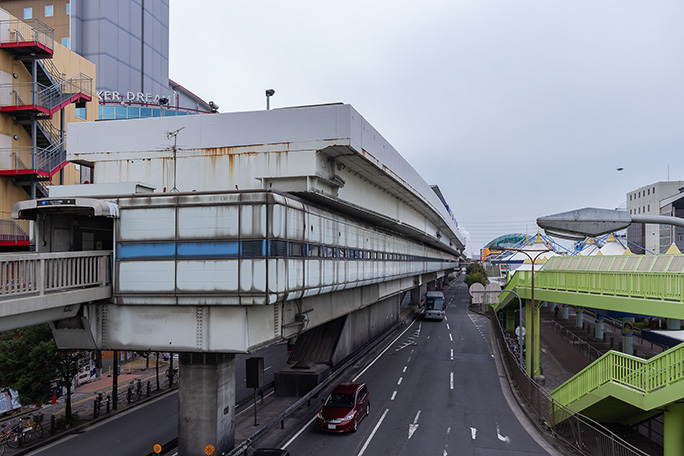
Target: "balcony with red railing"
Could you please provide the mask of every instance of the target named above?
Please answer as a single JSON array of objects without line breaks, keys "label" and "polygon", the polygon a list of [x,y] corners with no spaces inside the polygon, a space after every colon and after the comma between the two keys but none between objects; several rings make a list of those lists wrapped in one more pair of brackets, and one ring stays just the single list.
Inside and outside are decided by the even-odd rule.
[{"label": "balcony with red railing", "polygon": [[45,86],[39,83],[21,82],[6,84],[0,84],[0,111],[14,116],[20,119],[29,119],[38,115],[51,116],[57,111],[72,103],[79,105],[92,100],[92,78],[81,73],[78,75],[50,86]]},{"label": "balcony with red railing", "polygon": [[54,46],[54,29],[37,19],[28,19],[26,20],[12,20],[0,21],[0,48],[20,58],[26,57],[34,59],[52,58]]},{"label": "balcony with red railing", "polygon": [[13,220],[4,220],[0,219],[0,247],[27,247],[29,244],[29,235]]}]

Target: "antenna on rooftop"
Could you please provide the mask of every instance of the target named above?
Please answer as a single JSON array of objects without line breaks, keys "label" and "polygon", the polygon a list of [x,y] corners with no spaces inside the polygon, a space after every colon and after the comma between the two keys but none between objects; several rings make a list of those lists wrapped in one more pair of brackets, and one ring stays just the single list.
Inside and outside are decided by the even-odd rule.
[{"label": "antenna on rooftop", "polygon": [[179,192],[176,185],[176,181],[177,163],[176,159],[177,149],[177,136],[181,130],[182,130],[186,127],[182,127],[178,129],[167,133],[166,132],[167,139],[171,139],[173,136],[174,142],[172,147],[173,155],[173,187],[170,192]]}]

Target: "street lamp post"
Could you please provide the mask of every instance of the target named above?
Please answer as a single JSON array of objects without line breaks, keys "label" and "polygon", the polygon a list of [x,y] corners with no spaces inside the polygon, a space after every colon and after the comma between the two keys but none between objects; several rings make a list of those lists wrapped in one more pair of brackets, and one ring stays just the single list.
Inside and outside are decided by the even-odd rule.
[{"label": "street lamp post", "polygon": [[589,236],[598,236],[627,228],[632,223],[664,224],[684,227],[684,218],[658,215],[633,215],[626,211],[595,208],[584,208],[576,210],[541,217],[537,219],[537,223],[548,235],[575,240],[582,240]]},{"label": "street lamp post", "polygon": [[270,97],[274,95],[275,94],[275,90],[273,89],[268,89],[265,91],[266,99],[266,109],[269,110],[270,110]]},{"label": "street lamp post", "polygon": [[[535,372],[535,349],[536,345],[535,340],[535,327],[534,323],[535,317],[535,312],[534,281],[534,266],[537,258],[544,253],[551,251],[551,249],[535,250],[525,250],[513,248],[504,248],[504,250],[509,250],[521,253],[528,257],[531,261],[531,299],[532,315],[529,323],[530,329],[530,339],[532,342],[531,350],[528,348],[530,355],[530,361],[529,366],[530,377],[534,378]],[[539,252],[533,257],[527,252]]]}]

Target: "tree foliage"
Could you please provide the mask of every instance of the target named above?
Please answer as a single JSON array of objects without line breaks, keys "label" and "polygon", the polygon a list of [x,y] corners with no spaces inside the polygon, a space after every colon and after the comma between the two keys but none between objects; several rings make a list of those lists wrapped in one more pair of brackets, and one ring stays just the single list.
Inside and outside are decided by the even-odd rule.
[{"label": "tree foliage", "polygon": [[42,324],[0,333],[0,386],[16,390],[19,394],[19,401],[23,404],[46,403],[51,399],[52,394],[50,388],[52,380],[61,378],[67,390],[66,416],[71,417],[71,384],[73,379],[78,372],[78,362],[83,352],[74,352],[62,351],[58,349],[48,324]]},{"label": "tree foliage", "polygon": [[464,281],[469,287],[474,283],[478,282],[485,286],[488,282],[488,281],[485,269],[483,265],[479,263],[470,263],[466,268],[466,275]]}]

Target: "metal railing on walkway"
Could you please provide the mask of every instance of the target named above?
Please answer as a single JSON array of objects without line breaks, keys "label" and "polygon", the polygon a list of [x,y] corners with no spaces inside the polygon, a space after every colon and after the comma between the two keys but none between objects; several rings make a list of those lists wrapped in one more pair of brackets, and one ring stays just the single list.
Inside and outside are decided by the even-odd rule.
[{"label": "metal railing on walkway", "polygon": [[0,219],[0,241],[12,241],[16,242],[21,241],[29,241],[29,235],[19,226],[15,220]]},{"label": "metal railing on walkway", "polygon": [[556,321],[551,321],[554,331],[562,336],[564,340],[578,350],[591,361],[595,360],[601,357],[603,353],[598,349],[583,339],[567,329],[562,325]]},{"label": "metal railing on walkway", "polygon": [[12,20],[0,21],[0,43],[11,43],[18,44],[26,42],[36,42],[50,49],[54,49],[54,29],[38,19]]},{"label": "metal railing on walkway", "polygon": [[0,299],[7,298],[17,298],[26,295],[41,295],[78,289],[110,285],[111,279],[110,268],[111,252],[105,251],[85,251],[76,252],[0,254]]},{"label": "metal railing on walkway", "polygon": [[581,455],[648,456],[645,452],[641,451],[598,423],[561,405],[542,387],[527,375],[520,365],[505,341],[504,331],[497,319],[490,314],[490,319],[493,323],[495,336],[509,373],[512,377],[518,391],[528,405],[528,409],[546,428],[550,430],[554,437]]}]

